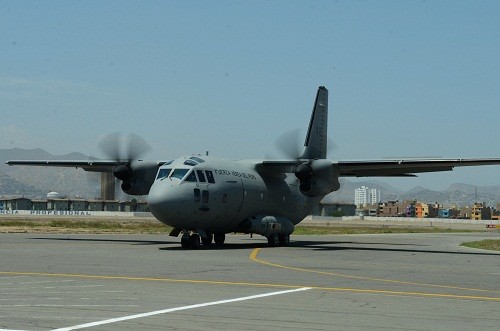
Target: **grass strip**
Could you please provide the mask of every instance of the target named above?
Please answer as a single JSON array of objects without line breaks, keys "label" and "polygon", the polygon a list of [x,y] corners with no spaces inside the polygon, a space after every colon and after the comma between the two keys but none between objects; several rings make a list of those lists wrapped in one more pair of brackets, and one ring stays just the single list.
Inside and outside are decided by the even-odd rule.
[{"label": "grass strip", "polygon": [[131,233],[158,234],[169,233],[172,228],[164,225],[158,221],[145,221],[141,222],[135,221],[125,221],[107,220],[102,220],[8,220],[0,221],[0,232],[34,232],[41,233],[46,232],[83,233],[81,232],[89,233],[93,232],[98,233]]},{"label": "grass strip", "polygon": [[453,233],[476,232],[478,230],[462,229],[458,229],[430,227],[404,227],[382,225],[380,226],[345,226],[327,227],[305,226],[297,226],[293,234],[300,235],[321,235],[364,234],[388,234],[395,233],[393,234],[410,233]]},{"label": "grass strip", "polygon": [[[169,233],[172,228],[161,223],[155,220],[144,220],[140,221],[136,220],[97,219],[87,220],[76,219],[71,220],[67,219],[46,219],[42,220],[10,219],[8,220],[0,220],[0,232],[23,232],[52,233],[56,232],[73,233],[127,233],[162,234]],[[356,234],[380,234],[403,233],[453,233],[476,232],[478,230],[429,227],[417,227],[389,226],[385,225],[377,226],[330,226],[326,227],[318,226],[299,226],[295,227],[294,235],[333,235]]]},{"label": "grass strip", "polygon": [[500,251],[500,240],[496,239],[488,239],[484,240],[471,242],[465,242],[460,245],[466,247],[484,249],[489,250]]}]

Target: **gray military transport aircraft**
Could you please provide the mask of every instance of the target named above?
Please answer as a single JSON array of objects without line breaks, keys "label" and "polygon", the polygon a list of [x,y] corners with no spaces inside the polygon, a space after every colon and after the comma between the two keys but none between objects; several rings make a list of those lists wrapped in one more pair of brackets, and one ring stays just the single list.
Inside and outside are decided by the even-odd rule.
[{"label": "gray military transport aircraft", "polygon": [[328,90],[321,85],[317,93],[302,154],[287,160],[225,160],[209,156],[187,156],[168,161],[147,162],[139,159],[135,156],[124,158],[116,156],[114,160],[57,161],[53,160],[7,161],[9,165],[51,166],[81,168],[87,171],[111,173],[122,182],[121,187],[124,192],[131,195],[148,195],[147,202],[151,213],[161,222],[174,228],[169,235],[177,237],[182,233],[181,244],[183,248],[197,248],[201,245],[223,245],[226,233],[234,232],[259,234],[266,237],[270,246],[287,246],[295,227],[324,196],[340,188],[339,177],[406,177],[425,172],[452,171],[454,167],[500,164],[500,158],[491,159],[428,159],[341,161],[327,160]]}]

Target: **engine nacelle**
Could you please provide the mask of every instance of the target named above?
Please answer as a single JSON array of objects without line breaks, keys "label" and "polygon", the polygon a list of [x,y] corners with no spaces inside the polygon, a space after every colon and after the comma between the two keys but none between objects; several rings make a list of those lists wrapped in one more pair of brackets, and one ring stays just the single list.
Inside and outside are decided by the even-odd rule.
[{"label": "engine nacelle", "polygon": [[130,164],[124,164],[117,166],[113,169],[113,173],[116,178],[122,181],[121,187],[124,192],[130,195],[147,195],[155,179],[158,168],[158,164],[149,162],[137,161]]},{"label": "engine nacelle", "polygon": [[300,180],[300,190],[305,196],[318,197],[326,195],[334,191],[336,191],[340,188],[339,177],[340,170],[331,163],[333,162],[327,160],[312,160],[312,161],[304,163],[298,166],[295,172],[296,177]]},{"label": "engine nacelle", "polygon": [[273,234],[285,234],[290,235],[294,230],[294,224],[290,221],[284,217],[276,216],[256,215],[244,221],[240,226],[243,231],[249,233],[254,233],[259,234],[266,237]]}]

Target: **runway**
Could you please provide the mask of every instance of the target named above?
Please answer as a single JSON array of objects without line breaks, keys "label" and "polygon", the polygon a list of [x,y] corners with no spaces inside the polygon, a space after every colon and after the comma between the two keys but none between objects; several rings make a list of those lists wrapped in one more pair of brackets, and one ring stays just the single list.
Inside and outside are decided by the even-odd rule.
[{"label": "runway", "polygon": [[309,330],[381,329],[416,330],[497,329],[500,324],[500,253],[460,247],[461,242],[491,238],[500,239],[500,232],[487,233],[417,234],[319,236],[292,236],[291,247],[267,248],[264,237],[229,235],[224,249],[182,250],[177,238],[154,235],[72,235],[0,234],[0,329],[19,330],[166,330],[263,330],[276,329]]}]

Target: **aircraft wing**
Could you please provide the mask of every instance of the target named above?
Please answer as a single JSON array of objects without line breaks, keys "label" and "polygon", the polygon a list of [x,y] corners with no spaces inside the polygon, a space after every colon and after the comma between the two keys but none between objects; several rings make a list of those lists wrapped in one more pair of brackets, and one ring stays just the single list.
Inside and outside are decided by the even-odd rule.
[{"label": "aircraft wing", "polygon": [[63,167],[77,168],[81,168],[87,171],[98,172],[112,172],[113,167],[127,162],[125,161],[122,162],[114,160],[10,160],[5,163],[10,166],[14,165],[35,166]]},{"label": "aircraft wing", "polygon": [[340,171],[340,176],[349,177],[363,177],[406,176],[415,176],[416,173],[450,171],[457,167],[492,165],[500,165],[500,158],[491,158],[489,159],[418,159],[400,160],[344,161],[333,162],[334,165],[337,165]]},{"label": "aircraft wing", "polygon": [[[332,165],[338,167],[341,177],[413,177],[418,173],[451,171],[456,167],[478,166],[491,165],[500,165],[500,158],[484,158],[480,159],[428,159],[372,160],[346,161],[332,161]],[[292,173],[299,164],[308,162],[308,160],[292,160],[288,161],[263,161],[256,165],[256,169],[265,173],[270,174],[281,172],[282,173]]]}]

